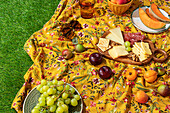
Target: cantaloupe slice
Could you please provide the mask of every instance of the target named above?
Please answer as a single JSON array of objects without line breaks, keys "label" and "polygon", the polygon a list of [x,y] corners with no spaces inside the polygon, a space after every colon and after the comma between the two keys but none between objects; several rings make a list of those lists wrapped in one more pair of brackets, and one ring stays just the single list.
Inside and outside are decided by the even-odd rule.
[{"label": "cantaloupe slice", "polygon": [[169,22],[170,22],[170,19],[164,16],[160,11],[157,5],[153,3],[152,5],[151,3],[150,10],[151,14],[158,19],[162,21]]},{"label": "cantaloupe slice", "polygon": [[160,21],[152,15],[149,11],[149,8],[148,8],[146,9],[145,10],[146,14],[152,19],[156,21]]},{"label": "cantaloupe slice", "polygon": [[156,21],[150,18],[145,12],[142,8],[139,8],[139,16],[143,24],[148,27],[152,29],[159,29],[164,28],[166,24],[162,22]]}]

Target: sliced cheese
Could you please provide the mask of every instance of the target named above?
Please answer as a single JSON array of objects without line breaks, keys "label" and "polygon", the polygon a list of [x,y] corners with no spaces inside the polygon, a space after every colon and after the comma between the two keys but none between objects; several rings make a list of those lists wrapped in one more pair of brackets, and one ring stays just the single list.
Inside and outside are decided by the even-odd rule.
[{"label": "sliced cheese", "polygon": [[115,35],[111,33],[109,33],[106,37],[106,38],[111,40],[117,43],[122,44],[123,44],[121,40]]},{"label": "sliced cheese", "polygon": [[135,46],[136,46],[141,50],[144,52],[146,51],[142,48],[141,42],[135,42]]},{"label": "sliced cheese", "polygon": [[147,43],[141,42],[141,46],[144,51],[147,51],[145,52],[149,55],[152,55],[152,53],[149,47],[149,44]]},{"label": "sliced cheese", "polygon": [[100,46],[97,44],[98,47],[104,52],[109,49],[111,48],[111,46],[107,47]]},{"label": "sliced cheese", "polygon": [[124,45],[124,41],[122,33],[120,27],[118,27],[116,28],[108,30],[113,34],[117,36],[116,37],[120,39],[122,43],[120,44]]},{"label": "sliced cheese", "polygon": [[132,52],[138,56],[140,55],[140,51],[135,47],[133,47],[132,50]]},{"label": "sliced cheese", "polygon": [[110,39],[102,38],[100,38],[99,41],[98,45],[101,47],[108,47],[109,45]]},{"label": "sliced cheese", "polygon": [[121,56],[125,56],[129,54],[125,49],[125,46],[114,46],[113,48],[108,51],[109,55],[114,59],[120,57]]},{"label": "sliced cheese", "polygon": [[135,41],[135,44],[133,46],[142,54],[146,54],[146,53]]}]

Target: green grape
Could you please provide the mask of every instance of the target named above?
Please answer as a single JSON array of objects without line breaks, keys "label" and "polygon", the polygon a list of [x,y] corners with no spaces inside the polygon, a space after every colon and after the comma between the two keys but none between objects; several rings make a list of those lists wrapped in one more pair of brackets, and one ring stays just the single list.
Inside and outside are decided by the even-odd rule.
[{"label": "green grape", "polygon": [[39,97],[38,101],[40,102],[41,101],[45,101],[45,97]]},{"label": "green grape", "polygon": [[78,100],[80,99],[80,95],[74,95],[74,97],[77,101]]},{"label": "green grape", "polygon": [[58,91],[62,91],[64,89],[63,86],[62,84],[62,86],[58,86],[57,89]]},{"label": "green grape", "polygon": [[48,81],[47,84],[49,86],[53,85],[54,84],[50,81]]},{"label": "green grape", "polygon": [[58,98],[58,101],[64,101],[64,99],[62,98]]},{"label": "green grape", "polygon": [[61,106],[59,106],[56,111],[58,113],[63,113],[64,111],[63,107]]},{"label": "green grape", "polygon": [[64,111],[68,111],[68,107],[69,108],[66,104],[63,104],[61,105],[64,110]]},{"label": "green grape", "polygon": [[62,98],[64,99],[67,99],[69,95],[65,92],[62,94]]},{"label": "green grape", "polygon": [[53,94],[53,88],[49,88],[47,91],[47,92],[49,95]]},{"label": "green grape", "polygon": [[71,100],[72,99],[68,98],[65,100],[65,104],[70,104]]},{"label": "green grape", "polygon": [[71,93],[74,94],[75,93],[75,89],[74,88],[70,88]]},{"label": "green grape", "polygon": [[58,81],[55,79],[51,82],[55,85],[57,85]]},{"label": "green grape", "polygon": [[126,51],[130,52],[132,49],[131,47],[126,47],[126,49],[125,47]]},{"label": "green grape", "polygon": [[49,95],[48,97],[46,97],[47,102],[51,97]]},{"label": "green grape", "polygon": [[39,101],[39,105],[41,106],[45,106],[45,101]]},{"label": "green grape", "polygon": [[71,101],[71,105],[73,106],[77,106],[78,104],[77,100],[73,98]]},{"label": "green grape", "polygon": [[151,39],[152,43],[155,43],[157,41],[155,39]]},{"label": "green grape", "polygon": [[43,96],[46,97],[48,96],[48,93],[47,92],[43,92]]},{"label": "green grape", "polygon": [[57,106],[55,105],[51,105],[50,108],[50,112],[54,112],[55,111]]},{"label": "green grape", "polygon": [[63,85],[64,83],[64,81],[58,81],[58,84],[56,85]]},{"label": "green grape", "polygon": [[70,88],[69,84],[68,86],[67,84],[65,87],[65,90],[69,90]]},{"label": "green grape", "polygon": [[43,86],[42,89],[41,87],[39,92],[41,93],[45,92],[43,90]]},{"label": "green grape", "polygon": [[63,113],[69,113],[69,109],[68,111],[64,111]]},{"label": "green grape", "polygon": [[39,106],[39,102],[34,108],[38,109],[39,111],[41,109],[40,104]]},{"label": "green grape", "polygon": [[40,113],[47,113],[47,110],[42,110],[44,111],[40,111]]},{"label": "green grape", "polygon": [[127,41],[124,43],[125,47],[130,47],[131,43],[128,41]]},{"label": "green grape", "polygon": [[41,82],[42,85],[46,85],[47,83],[48,82],[44,79],[42,79]]},{"label": "green grape", "polygon": [[50,97],[47,101],[47,106],[50,106],[54,104],[54,100],[51,98]]},{"label": "green grape", "polygon": [[40,89],[44,86],[40,84],[37,86],[37,89],[40,93]]},{"label": "green grape", "polygon": [[42,87],[44,92],[46,92],[49,88],[50,87],[46,85]]},{"label": "green grape", "polygon": [[57,91],[56,94],[59,94],[57,95],[61,94],[61,91]]},{"label": "green grape", "polygon": [[57,91],[56,88],[53,88],[53,94],[56,94]]},{"label": "green grape", "polygon": [[33,108],[31,112],[32,113],[40,113],[39,109],[35,108]]},{"label": "green grape", "polygon": [[60,106],[65,103],[62,101],[58,101],[57,104],[57,106]]}]

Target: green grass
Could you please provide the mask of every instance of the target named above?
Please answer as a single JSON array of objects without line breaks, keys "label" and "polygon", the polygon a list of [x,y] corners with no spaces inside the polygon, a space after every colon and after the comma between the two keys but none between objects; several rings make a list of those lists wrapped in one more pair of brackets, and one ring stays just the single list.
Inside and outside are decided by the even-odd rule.
[{"label": "green grass", "polygon": [[15,109],[11,109],[11,105],[14,98],[19,90],[22,86],[24,82],[24,78],[23,77],[29,68],[33,63],[30,58],[27,54],[23,49],[23,47],[28,38],[35,32],[42,28],[45,23],[51,18],[54,13],[54,12],[57,7],[60,0],[0,0],[0,113],[16,113]]}]

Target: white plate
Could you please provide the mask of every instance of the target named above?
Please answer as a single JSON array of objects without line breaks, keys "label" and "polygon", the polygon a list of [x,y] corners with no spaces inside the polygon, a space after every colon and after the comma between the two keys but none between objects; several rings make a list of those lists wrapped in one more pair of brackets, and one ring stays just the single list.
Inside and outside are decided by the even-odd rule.
[{"label": "white plate", "polygon": [[[32,109],[35,107],[38,102],[38,98],[39,98],[41,94],[40,93],[36,88],[36,87],[32,89],[29,93],[25,99],[23,106],[23,113],[31,113]],[[83,102],[81,96],[80,96],[80,100],[78,101],[78,105],[75,107],[70,106],[69,109],[69,113],[82,113],[83,107]],[[74,88],[75,90],[75,94],[79,94],[80,95],[78,91],[76,91],[78,90],[69,84],[67,84],[71,86],[70,87]]]},{"label": "white plate", "polygon": [[[139,8],[138,8],[134,10],[131,15],[131,19],[134,26],[138,28],[139,30],[150,33],[160,33],[166,30],[170,27],[170,23],[166,24],[165,27],[166,28],[159,29],[157,30],[151,29],[144,25],[140,19],[139,14]],[[168,17],[168,13],[161,9],[159,9],[164,16]],[[143,6],[145,7],[139,7],[145,10],[145,9],[150,7],[147,6]]]}]

